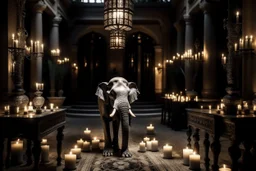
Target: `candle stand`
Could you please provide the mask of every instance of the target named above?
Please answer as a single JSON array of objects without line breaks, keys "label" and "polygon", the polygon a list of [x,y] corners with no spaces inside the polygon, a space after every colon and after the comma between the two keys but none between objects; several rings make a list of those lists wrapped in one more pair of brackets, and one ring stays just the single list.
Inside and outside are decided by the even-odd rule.
[{"label": "candle stand", "polygon": [[44,104],[45,100],[44,96],[43,98],[42,95],[43,93],[39,90],[38,89],[35,93],[36,97],[34,97],[33,102],[33,103],[36,108],[36,114],[41,114],[42,113],[42,109],[41,109]]}]

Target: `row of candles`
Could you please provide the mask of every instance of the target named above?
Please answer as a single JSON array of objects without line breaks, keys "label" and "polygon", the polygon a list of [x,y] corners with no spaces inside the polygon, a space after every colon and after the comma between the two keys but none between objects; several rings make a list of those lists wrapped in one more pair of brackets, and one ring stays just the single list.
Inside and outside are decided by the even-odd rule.
[{"label": "row of candles", "polygon": [[62,59],[58,59],[57,62],[58,64],[62,64],[67,63],[69,62],[69,58],[64,57],[66,58]]},{"label": "row of candles", "polygon": [[[192,60],[202,60],[204,56],[204,52],[200,52],[193,54],[192,49],[190,49],[186,51],[185,52],[183,55],[181,55],[178,53],[177,52],[175,57],[174,55],[172,59],[173,60],[166,60],[166,63],[172,63],[174,62],[173,61],[178,60],[185,60],[183,59],[187,60],[185,59]],[[169,62],[171,61],[172,61],[173,62]]]},{"label": "row of candles", "polygon": [[[20,164],[23,163],[23,141],[19,139],[15,141],[12,141],[11,144],[11,157],[12,163],[16,164]],[[41,144],[41,163],[45,163],[49,162],[49,151],[50,147],[47,143],[47,139],[42,139]]]},{"label": "row of candles", "polygon": [[[177,94],[176,95],[173,93],[171,94],[165,94],[165,98],[170,99],[172,99],[174,101],[185,102],[192,101],[192,99],[188,96],[184,96]],[[198,102],[198,96],[196,96],[193,100],[197,102]]]},{"label": "row of candles", "polygon": [[[32,102],[31,103],[30,101],[28,106],[24,106],[24,113],[22,114],[27,114],[31,113],[30,114],[34,112],[34,108]],[[57,105],[55,108],[53,103],[50,103],[49,106],[50,111],[52,112],[58,110],[59,108]],[[10,113],[10,106],[8,105],[6,106],[4,106],[4,111],[5,115],[9,115]],[[16,107],[16,113],[20,113],[20,108],[18,107]],[[45,107],[44,105],[44,112],[46,112],[48,110],[46,105]]]},{"label": "row of candles", "polygon": [[[190,169],[193,170],[200,170],[200,155],[195,152],[187,147],[184,149],[183,150],[183,164],[189,166]],[[147,151],[155,152],[159,151],[158,148],[158,139],[157,141],[154,137],[151,141],[149,137],[144,137],[142,141],[139,144],[139,149],[138,151],[143,153]],[[167,144],[163,146],[163,158],[166,159],[171,159],[173,158],[172,155],[173,146],[171,146],[168,144]],[[151,123],[150,125],[146,127],[147,131],[147,135],[151,135],[155,133],[154,127]],[[218,170],[221,171],[231,171],[231,169],[226,167],[226,165],[222,165],[224,166]]]}]

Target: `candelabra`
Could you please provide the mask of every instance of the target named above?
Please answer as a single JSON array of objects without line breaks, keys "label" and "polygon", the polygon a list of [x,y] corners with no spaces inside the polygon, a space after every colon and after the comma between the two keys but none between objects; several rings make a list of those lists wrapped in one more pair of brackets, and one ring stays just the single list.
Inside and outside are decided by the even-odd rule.
[{"label": "candelabra", "polygon": [[25,11],[24,13],[25,4],[26,0],[17,0],[17,39],[15,39],[14,33],[12,36],[12,41],[13,39],[12,46],[7,48],[10,53],[12,58],[13,65],[12,63],[12,76],[11,74],[12,81],[14,85],[14,89],[12,90],[12,94],[10,98],[10,114],[17,114],[18,112],[17,107],[21,108],[19,109],[24,109],[24,106],[28,104],[29,100],[27,96],[26,97],[25,92],[23,88],[23,69],[24,57],[26,56],[25,41],[28,35],[24,27]]},{"label": "candelabra", "polygon": [[238,93],[239,93],[234,83],[234,72],[233,61],[236,54],[235,51],[235,44],[238,40],[241,29],[241,24],[238,19],[239,15],[237,15],[237,18],[236,23],[232,23],[232,21],[231,0],[229,0],[228,7],[228,18],[224,20],[224,27],[227,31],[227,35],[228,43],[227,42],[228,53],[226,66],[227,78],[227,82],[228,84],[226,89],[227,95],[224,96],[223,101],[225,105],[224,112],[224,114],[231,115],[236,115],[237,111],[237,106],[239,103],[240,99]]}]

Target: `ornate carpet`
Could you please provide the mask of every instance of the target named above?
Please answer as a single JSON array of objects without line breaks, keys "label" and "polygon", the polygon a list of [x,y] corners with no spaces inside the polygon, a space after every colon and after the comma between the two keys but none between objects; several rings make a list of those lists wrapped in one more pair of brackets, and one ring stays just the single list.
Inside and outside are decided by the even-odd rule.
[{"label": "ornate carpet", "polygon": [[101,153],[82,153],[82,158],[77,165],[77,171],[132,171],[189,171],[189,168],[183,165],[182,163],[182,159],[178,156],[174,154],[174,158],[170,160],[164,159],[162,157],[160,152],[152,152],[140,153],[134,150],[131,150],[131,151],[133,155],[131,158],[126,158],[113,156],[109,157],[103,157]]}]

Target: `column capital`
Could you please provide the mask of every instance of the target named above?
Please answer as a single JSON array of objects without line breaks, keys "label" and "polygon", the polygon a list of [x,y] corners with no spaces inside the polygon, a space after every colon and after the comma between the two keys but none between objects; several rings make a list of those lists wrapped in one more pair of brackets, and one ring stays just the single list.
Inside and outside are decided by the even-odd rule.
[{"label": "column capital", "polygon": [[199,5],[200,9],[202,9],[204,13],[214,12],[216,8],[216,3],[212,2],[208,2],[207,0],[202,0]]},{"label": "column capital", "polygon": [[59,26],[59,23],[62,21],[62,17],[60,15],[56,15],[53,19],[52,21],[54,26]]},{"label": "column capital", "polygon": [[186,25],[188,25],[192,24],[193,20],[193,17],[191,15],[187,14],[186,13],[183,17]]},{"label": "column capital", "polygon": [[47,7],[45,3],[41,0],[39,1],[34,5],[33,10],[38,13],[42,13],[46,8]]},{"label": "column capital", "polygon": [[177,20],[174,24],[175,29],[176,27],[177,32],[182,31],[184,27],[184,23],[180,20],[178,22]]}]

